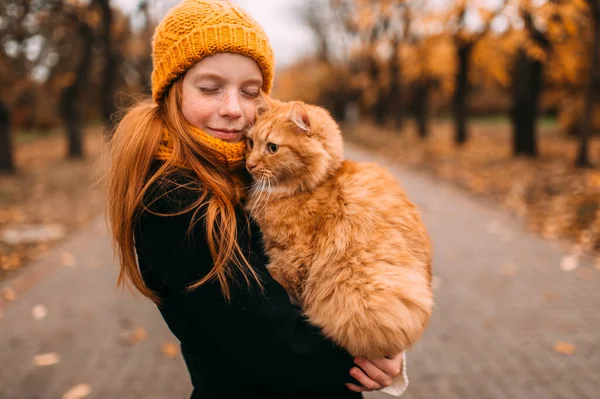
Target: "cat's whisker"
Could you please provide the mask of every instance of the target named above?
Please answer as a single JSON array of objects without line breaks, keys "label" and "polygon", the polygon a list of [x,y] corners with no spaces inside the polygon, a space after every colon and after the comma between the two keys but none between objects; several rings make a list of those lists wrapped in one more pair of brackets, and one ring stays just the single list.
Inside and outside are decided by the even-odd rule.
[{"label": "cat's whisker", "polygon": [[265,210],[266,210],[270,198],[271,190],[271,179],[272,178],[268,177],[267,178],[268,189],[266,191],[266,200],[263,206],[263,209],[261,209],[261,212]]},{"label": "cat's whisker", "polygon": [[258,198],[257,197],[254,207],[253,205],[252,213],[254,213],[254,209],[258,204],[259,208],[257,209],[260,209],[260,202],[265,191],[265,188],[266,182],[264,178],[265,177],[261,177],[261,187],[260,192]]},{"label": "cat's whisker", "polygon": [[[258,197],[256,197],[252,208],[251,213],[254,214],[255,209],[257,205],[258,205],[260,200],[260,196],[262,195],[262,190],[261,190],[263,183],[263,181],[261,177],[257,182],[256,192],[258,192]],[[258,187],[260,186],[261,188]]]}]

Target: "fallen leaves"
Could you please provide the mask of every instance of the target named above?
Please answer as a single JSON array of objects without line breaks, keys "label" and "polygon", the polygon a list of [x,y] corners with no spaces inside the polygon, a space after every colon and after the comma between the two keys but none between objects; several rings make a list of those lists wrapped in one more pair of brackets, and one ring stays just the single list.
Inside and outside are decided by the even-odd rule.
[{"label": "fallen leaves", "polygon": [[7,256],[4,255],[0,256],[0,268],[7,271],[10,270],[14,270],[20,268],[22,263],[21,257],[18,254],[14,253]]},{"label": "fallen leaves", "polygon": [[147,336],[147,331],[143,328],[139,327],[135,329],[134,330],[130,335],[132,343],[138,343],[143,341],[146,340]]},{"label": "fallen leaves", "polygon": [[13,302],[15,301],[17,297],[16,293],[12,288],[8,287],[7,287],[2,290],[2,296],[5,300],[9,302]]},{"label": "fallen leaves", "polygon": [[147,332],[143,327],[138,327],[133,330],[129,331],[125,331],[122,335],[120,340],[123,345],[134,345],[144,341],[147,339]]},{"label": "fallen leaves", "polygon": [[561,270],[568,272],[574,271],[578,266],[578,256],[576,255],[567,255],[562,258],[560,265]]},{"label": "fallen leaves", "polygon": [[559,341],[555,343],[554,350],[559,353],[568,355],[572,355],[575,351],[576,348],[575,345],[567,342],[561,341]]},{"label": "fallen leaves", "polygon": [[69,233],[102,212],[104,205],[103,193],[100,188],[89,189],[97,179],[95,164],[101,151],[103,138],[99,128],[84,129],[87,156],[85,160],[75,162],[65,159],[63,152],[63,134],[44,135],[31,141],[15,143],[15,156],[19,173],[13,176],[0,176],[1,191],[0,200],[0,280],[19,270],[32,260],[37,259],[60,241]]},{"label": "fallen leaves", "polygon": [[64,266],[71,267],[75,266],[75,257],[72,253],[68,252],[62,252],[60,258],[61,264]]},{"label": "fallen leaves", "polygon": [[167,342],[162,344],[161,349],[162,354],[166,357],[171,358],[175,358],[179,353],[179,345],[169,342]]},{"label": "fallen leaves", "polygon": [[[600,209],[599,172],[580,169],[573,166],[577,151],[576,142],[563,135],[555,134],[553,126],[540,126],[540,130],[549,132],[540,143],[540,156],[537,160],[512,157],[511,126],[507,123],[469,121],[474,133],[467,144],[459,149],[454,145],[452,123],[431,121],[430,137],[424,142],[412,131],[404,131],[400,135],[396,130],[377,127],[369,123],[361,123],[357,128],[345,133],[346,137],[394,160],[454,183],[475,194],[491,197],[505,205],[525,222],[528,228],[549,239],[565,238],[582,245],[585,251],[600,249]],[[485,227],[488,233],[497,236],[501,242],[513,242],[514,234],[505,230],[498,220],[490,220]],[[600,140],[593,140],[590,145],[596,153],[599,148]]]},{"label": "fallen leaves", "polygon": [[31,312],[32,316],[35,320],[41,320],[45,319],[48,313],[47,308],[43,305],[37,305],[33,307]]},{"label": "fallen leaves", "polygon": [[33,364],[39,367],[51,366],[59,362],[60,360],[60,355],[57,353],[53,352],[51,353],[47,353],[34,356],[33,360]]},{"label": "fallen leaves", "polygon": [[92,391],[91,386],[88,384],[80,384],[73,387],[62,396],[62,399],[81,399],[89,395]]}]

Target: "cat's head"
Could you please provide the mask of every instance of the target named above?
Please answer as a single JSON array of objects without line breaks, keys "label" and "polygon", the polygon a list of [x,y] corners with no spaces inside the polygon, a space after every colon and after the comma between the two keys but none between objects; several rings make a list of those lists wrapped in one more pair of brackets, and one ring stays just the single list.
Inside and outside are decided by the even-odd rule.
[{"label": "cat's head", "polygon": [[276,186],[279,192],[292,194],[303,191],[310,191],[338,170],[343,158],[342,137],[338,125],[325,109],[298,101],[292,102],[282,102],[271,99],[265,96],[263,105],[258,108],[255,125],[247,132],[247,148],[246,167],[255,180],[268,182],[273,190]]}]

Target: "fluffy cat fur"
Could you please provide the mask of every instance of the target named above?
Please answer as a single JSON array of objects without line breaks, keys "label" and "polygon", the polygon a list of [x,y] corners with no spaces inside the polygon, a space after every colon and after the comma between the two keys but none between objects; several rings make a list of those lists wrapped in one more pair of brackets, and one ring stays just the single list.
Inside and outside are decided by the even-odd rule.
[{"label": "fluffy cat fur", "polygon": [[384,169],[374,164],[343,161],[342,137],[338,126],[325,109],[299,102],[287,103],[266,99],[268,106],[259,111],[255,125],[248,133],[247,167],[256,182],[248,194],[247,209],[263,231],[265,248],[270,260],[268,269],[273,276],[302,307],[308,319],[352,355],[373,358],[394,355],[408,348],[420,338],[429,320],[433,303],[431,284],[431,244],[417,209],[408,199],[394,177]]}]

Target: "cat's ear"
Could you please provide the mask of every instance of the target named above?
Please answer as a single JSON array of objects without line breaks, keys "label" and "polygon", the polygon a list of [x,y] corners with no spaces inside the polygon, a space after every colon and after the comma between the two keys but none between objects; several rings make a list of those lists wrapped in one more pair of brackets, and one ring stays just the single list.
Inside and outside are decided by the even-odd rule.
[{"label": "cat's ear", "polygon": [[290,120],[296,124],[299,128],[308,133],[311,129],[311,125],[310,120],[308,113],[306,109],[302,104],[298,102],[294,102],[291,107],[288,116]]},{"label": "cat's ear", "polygon": [[262,115],[264,114],[271,109],[271,104],[269,96],[263,91],[261,89],[260,94],[258,100],[258,104],[255,112],[257,117]]}]

